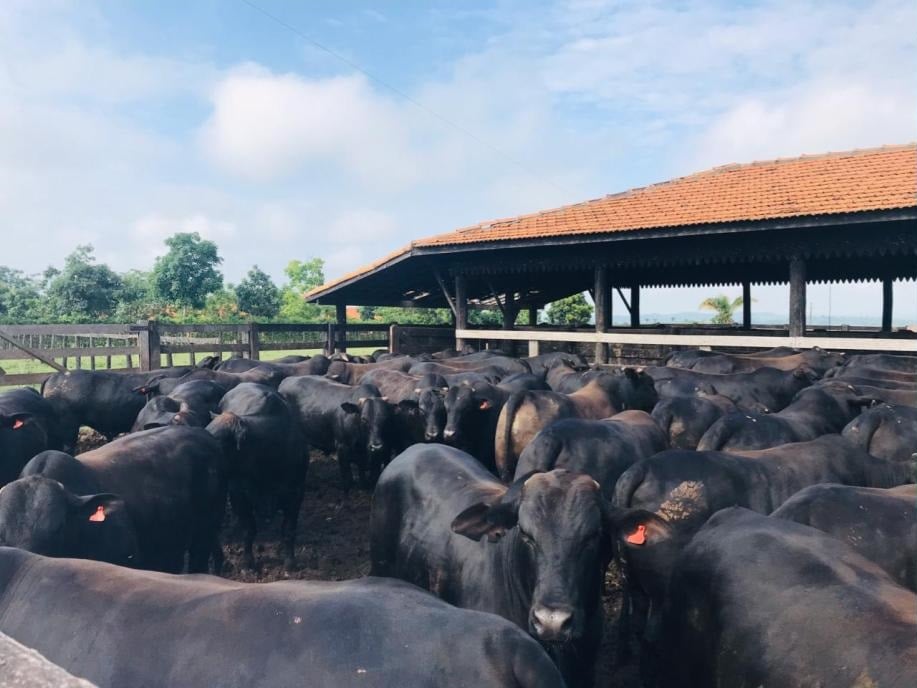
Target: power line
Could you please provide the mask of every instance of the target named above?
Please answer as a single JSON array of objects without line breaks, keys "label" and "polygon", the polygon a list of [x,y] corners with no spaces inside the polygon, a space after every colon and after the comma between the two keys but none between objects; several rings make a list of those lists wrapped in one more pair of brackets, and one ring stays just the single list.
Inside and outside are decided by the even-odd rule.
[{"label": "power line", "polygon": [[564,193],[572,193],[564,188],[550,179],[536,175],[524,164],[496,146],[476,135],[468,129],[454,121],[438,113],[395,86],[370,72],[348,58],[316,40],[289,23],[265,9],[250,0],[240,0],[240,1],[317,48],[362,74],[372,81],[392,92],[433,118],[454,129],[479,144],[489,149],[492,153],[519,168],[529,176],[537,181],[545,183]]}]

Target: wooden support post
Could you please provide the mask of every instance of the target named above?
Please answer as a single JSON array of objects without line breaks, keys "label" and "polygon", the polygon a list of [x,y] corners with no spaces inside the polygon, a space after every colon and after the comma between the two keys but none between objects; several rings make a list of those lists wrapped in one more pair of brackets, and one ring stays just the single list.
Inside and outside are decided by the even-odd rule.
[{"label": "wooden support post", "polygon": [[789,304],[789,337],[805,337],[806,323],[806,267],[805,262],[802,258],[796,257],[791,260],[789,266],[789,281],[790,285]]},{"label": "wooden support post", "polygon": [[250,323],[248,327],[248,334],[249,356],[250,360],[260,360],[260,349],[259,328],[257,323]]},{"label": "wooden support post", "polygon": [[[466,280],[464,275],[456,275],[455,280],[455,285],[456,329],[466,329],[468,322],[468,310]],[[459,352],[465,347],[465,340],[456,337],[456,348]]]},{"label": "wooden support post", "polygon": [[[502,309],[503,325],[503,330],[514,330],[515,323],[519,308],[518,303],[515,299],[515,295],[511,292],[506,292]],[[505,341],[503,349],[512,356],[516,356],[516,342],[512,341]]]},{"label": "wooden support post", "polygon": [[630,311],[631,327],[636,328],[640,327],[640,288],[638,284],[631,287]]},{"label": "wooden support post", "polygon": [[528,326],[532,328],[537,327],[538,323],[538,307],[533,305],[528,306]]},{"label": "wooden support post", "polygon": [[883,332],[892,332],[893,302],[893,282],[892,278],[884,278],[882,284],[883,289],[882,308],[882,324],[881,328]]},{"label": "wooden support post", "polygon": [[752,301],[751,294],[751,286],[749,280],[742,281],[743,321],[743,329],[749,330],[752,326],[751,311],[751,305]]},{"label": "wooden support post", "polygon": [[397,324],[391,324],[389,328],[389,353],[401,353],[400,336],[400,326]]},{"label": "wooden support post", "polygon": [[326,331],[325,353],[329,356],[334,353],[335,331],[335,325],[332,323],[328,323]]},{"label": "wooden support post", "polygon": [[[595,270],[594,300],[595,304],[595,329],[597,333],[607,332],[611,321],[611,294],[608,277],[608,270],[606,266],[597,266]],[[604,342],[597,342],[595,346],[595,363],[607,363],[609,359],[609,353],[608,344]]]},{"label": "wooden support post", "polygon": [[346,304],[340,304],[336,304],[336,332],[337,336],[336,341],[335,351],[343,353],[346,352]]}]

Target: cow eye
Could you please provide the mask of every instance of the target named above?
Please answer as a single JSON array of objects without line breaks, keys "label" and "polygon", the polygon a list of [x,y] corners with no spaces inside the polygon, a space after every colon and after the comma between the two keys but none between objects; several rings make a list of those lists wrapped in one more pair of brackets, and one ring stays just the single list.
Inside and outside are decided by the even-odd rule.
[{"label": "cow eye", "polygon": [[520,529],[519,533],[521,538],[526,545],[532,548],[536,547],[535,546],[535,542],[533,538],[528,534]]}]

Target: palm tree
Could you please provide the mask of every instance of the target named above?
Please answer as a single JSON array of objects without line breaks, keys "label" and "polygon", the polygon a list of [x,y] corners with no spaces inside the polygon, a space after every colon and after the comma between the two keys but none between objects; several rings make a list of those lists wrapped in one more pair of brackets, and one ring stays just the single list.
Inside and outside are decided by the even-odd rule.
[{"label": "palm tree", "polygon": [[712,321],[715,324],[734,324],[734,312],[743,305],[743,298],[740,296],[730,301],[726,295],[721,294],[716,296],[707,298],[699,305],[699,309],[715,311]]}]

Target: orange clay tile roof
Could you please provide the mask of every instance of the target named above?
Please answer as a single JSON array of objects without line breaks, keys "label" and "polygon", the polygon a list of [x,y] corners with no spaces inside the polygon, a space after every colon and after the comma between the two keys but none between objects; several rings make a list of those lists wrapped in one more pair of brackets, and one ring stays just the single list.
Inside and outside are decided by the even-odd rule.
[{"label": "orange clay tile roof", "polygon": [[516,217],[494,220],[417,241],[375,262],[312,291],[308,296],[368,272],[417,248],[436,247],[474,243],[635,231],[645,229],[891,209],[917,206],[917,144],[902,145],[722,166],[706,171],[576,204]]}]

